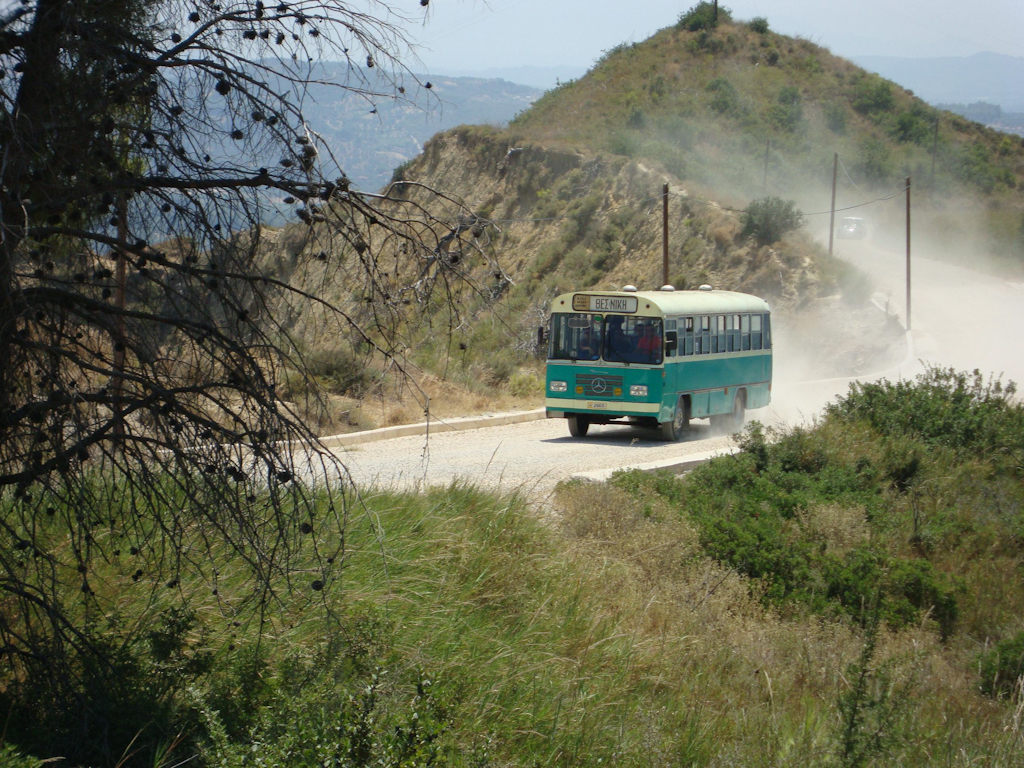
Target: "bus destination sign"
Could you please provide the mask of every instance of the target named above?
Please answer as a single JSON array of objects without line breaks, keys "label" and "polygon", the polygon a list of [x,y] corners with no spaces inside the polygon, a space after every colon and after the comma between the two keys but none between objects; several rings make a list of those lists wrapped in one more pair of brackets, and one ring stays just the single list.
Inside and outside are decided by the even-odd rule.
[{"label": "bus destination sign", "polygon": [[634,296],[610,296],[579,294],[573,294],[572,307],[575,312],[605,312],[627,314],[636,313],[638,306],[638,299]]}]

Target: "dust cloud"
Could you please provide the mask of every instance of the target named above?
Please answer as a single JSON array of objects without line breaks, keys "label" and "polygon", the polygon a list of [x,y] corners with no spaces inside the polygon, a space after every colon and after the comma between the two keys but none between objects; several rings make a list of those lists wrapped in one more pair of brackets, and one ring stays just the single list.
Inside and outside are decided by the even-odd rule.
[{"label": "dust cloud", "polygon": [[914,226],[912,230],[909,278],[910,292],[910,323],[907,331],[907,289],[906,229],[891,225],[884,227],[866,217],[870,226],[863,239],[834,239],[834,255],[862,273],[869,282],[870,300],[854,308],[838,297],[820,300],[810,307],[776,318],[773,399],[772,408],[750,415],[768,423],[793,425],[811,423],[827,404],[847,392],[851,381],[912,379],[930,366],[980,372],[985,378],[1024,384],[1024,279],[1019,268],[1010,268],[985,249],[985,237],[956,237],[946,241]]}]

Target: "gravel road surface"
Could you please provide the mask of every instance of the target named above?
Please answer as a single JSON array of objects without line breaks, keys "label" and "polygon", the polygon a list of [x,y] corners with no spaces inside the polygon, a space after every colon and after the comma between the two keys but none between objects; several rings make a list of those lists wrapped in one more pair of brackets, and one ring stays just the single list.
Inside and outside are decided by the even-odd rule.
[{"label": "gravel road surface", "polygon": [[677,443],[664,442],[656,432],[622,425],[593,425],[587,438],[571,438],[564,419],[544,419],[541,411],[518,413],[515,422],[486,427],[490,419],[465,420],[457,431],[439,431],[436,424],[428,439],[424,433],[390,437],[388,430],[326,439],[346,467],[353,481],[360,487],[373,486],[406,490],[447,484],[460,479],[478,486],[522,491],[536,501],[544,502],[558,482],[576,476],[602,480],[619,468],[682,467],[734,449],[731,437],[713,434],[707,423],[695,421],[685,439]]}]

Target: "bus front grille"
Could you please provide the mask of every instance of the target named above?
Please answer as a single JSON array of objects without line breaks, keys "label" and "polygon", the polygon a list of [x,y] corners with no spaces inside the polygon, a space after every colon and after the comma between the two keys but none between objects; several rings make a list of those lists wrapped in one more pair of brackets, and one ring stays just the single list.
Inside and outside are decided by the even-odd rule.
[{"label": "bus front grille", "polygon": [[582,387],[582,395],[598,397],[608,397],[621,395],[623,380],[622,376],[596,375],[579,375],[576,377],[577,391]]}]

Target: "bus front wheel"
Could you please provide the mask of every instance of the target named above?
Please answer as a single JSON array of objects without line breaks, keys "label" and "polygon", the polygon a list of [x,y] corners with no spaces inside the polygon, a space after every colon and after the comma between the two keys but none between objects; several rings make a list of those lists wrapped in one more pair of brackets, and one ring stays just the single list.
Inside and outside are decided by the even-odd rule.
[{"label": "bus front wheel", "polygon": [[590,424],[588,417],[584,415],[570,414],[568,417],[568,423],[570,435],[574,437],[583,437],[587,434]]},{"label": "bus front wheel", "polygon": [[680,440],[684,431],[687,427],[689,422],[689,418],[684,400],[681,397],[676,406],[673,417],[670,421],[660,423],[662,436],[666,441],[675,442]]}]

